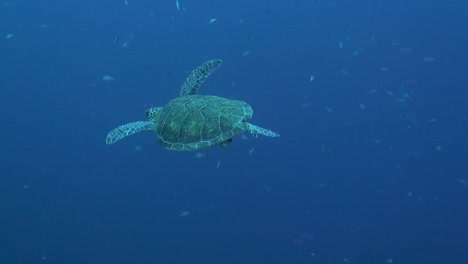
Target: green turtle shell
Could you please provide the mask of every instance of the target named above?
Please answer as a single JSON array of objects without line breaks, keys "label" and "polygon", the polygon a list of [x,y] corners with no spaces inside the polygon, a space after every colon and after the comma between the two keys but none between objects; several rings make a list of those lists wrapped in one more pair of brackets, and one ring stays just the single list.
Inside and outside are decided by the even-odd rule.
[{"label": "green turtle shell", "polygon": [[236,100],[231,100],[217,96],[197,95],[188,95],[173,99],[167,105],[162,108],[157,125],[156,132],[160,144],[164,147],[171,150],[195,150],[210,147],[225,142],[242,133],[248,128],[246,121],[252,118],[253,111],[250,105],[245,102]]}]

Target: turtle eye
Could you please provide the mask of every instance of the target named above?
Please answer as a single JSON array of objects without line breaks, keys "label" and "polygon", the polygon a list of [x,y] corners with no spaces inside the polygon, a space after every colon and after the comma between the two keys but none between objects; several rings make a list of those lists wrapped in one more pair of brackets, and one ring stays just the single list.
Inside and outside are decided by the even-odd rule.
[{"label": "turtle eye", "polygon": [[149,118],[150,116],[150,112],[151,111],[147,110],[145,112],[146,117]]}]

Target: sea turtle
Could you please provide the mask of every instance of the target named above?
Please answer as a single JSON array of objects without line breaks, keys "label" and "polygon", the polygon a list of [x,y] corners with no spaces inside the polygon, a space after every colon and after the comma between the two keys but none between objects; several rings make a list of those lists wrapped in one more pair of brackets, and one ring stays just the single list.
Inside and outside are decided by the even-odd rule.
[{"label": "sea turtle", "polygon": [[221,97],[208,95],[198,95],[197,90],[211,73],[221,66],[222,60],[216,59],[204,63],[192,71],[181,88],[179,97],[172,100],[163,107],[154,107],[146,110],[147,121],[138,121],[122,125],[109,132],[106,138],[106,144],[113,144],[127,136],[146,130],[154,131],[158,138],[159,144],[169,150],[188,151],[211,147],[215,145],[226,146],[231,142],[233,137],[241,134],[246,130],[255,136],[259,134],[270,137],[279,137],[278,133],[246,122],[252,118],[253,111],[250,105],[243,101],[226,99]]}]

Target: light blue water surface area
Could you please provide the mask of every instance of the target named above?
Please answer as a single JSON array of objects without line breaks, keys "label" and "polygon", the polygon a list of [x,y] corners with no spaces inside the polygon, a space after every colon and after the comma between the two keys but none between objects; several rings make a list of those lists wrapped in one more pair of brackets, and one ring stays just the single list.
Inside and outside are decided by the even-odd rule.
[{"label": "light blue water surface area", "polygon": [[[468,263],[468,30],[468,1],[308,0],[272,1],[106,0],[0,0],[0,264],[105,264],[132,263],[269,264],[336,263],[429,264]],[[179,95],[180,88],[191,71],[209,59],[223,59],[223,65],[205,81],[198,93],[246,101],[254,108],[252,123],[280,133],[281,138],[255,137],[248,133],[236,136],[227,148],[215,147],[193,151],[169,151],[160,146],[154,133],[144,131],[109,146],[104,141],[108,132],[119,125],[145,119],[145,109],[164,105]]]}]

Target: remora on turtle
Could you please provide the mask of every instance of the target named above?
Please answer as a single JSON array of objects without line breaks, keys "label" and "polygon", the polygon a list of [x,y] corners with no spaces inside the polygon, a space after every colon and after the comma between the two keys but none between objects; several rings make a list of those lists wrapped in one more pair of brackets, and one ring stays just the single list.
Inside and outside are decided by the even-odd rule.
[{"label": "remora on turtle", "polygon": [[231,142],[232,138],[247,131],[255,136],[260,135],[271,137],[280,137],[279,133],[248,123],[252,117],[253,111],[250,105],[243,101],[237,100],[232,100],[221,97],[209,95],[198,95],[197,91],[209,75],[222,65],[222,60],[214,59],[204,63],[192,71],[182,86],[180,92],[180,96],[172,100],[163,107],[154,107],[146,110],[147,121],[137,121],[122,125],[109,132],[106,138],[106,144],[113,144],[126,137],[145,130],[153,131],[157,135],[159,144],[169,150],[186,151],[196,150],[210,147],[215,145],[226,146]]}]

